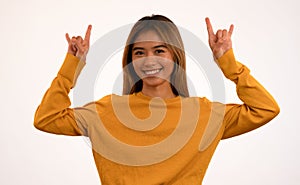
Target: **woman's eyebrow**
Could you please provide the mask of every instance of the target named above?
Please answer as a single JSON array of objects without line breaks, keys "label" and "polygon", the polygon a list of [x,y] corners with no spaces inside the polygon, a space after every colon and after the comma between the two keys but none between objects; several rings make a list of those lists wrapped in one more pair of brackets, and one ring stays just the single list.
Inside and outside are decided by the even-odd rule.
[{"label": "woman's eyebrow", "polygon": [[165,48],[167,48],[167,46],[162,44],[160,45],[158,45],[153,47],[154,49],[162,47]]},{"label": "woman's eyebrow", "polygon": [[133,51],[138,50],[144,50],[144,48],[142,47],[135,47],[134,46]]},{"label": "woman's eyebrow", "polygon": [[[159,44],[161,45],[157,45],[151,48],[155,49],[163,47],[163,48],[167,48],[167,46],[163,44]],[[145,50],[145,48],[141,47],[133,47],[132,51],[133,49],[133,51],[138,50]]]}]

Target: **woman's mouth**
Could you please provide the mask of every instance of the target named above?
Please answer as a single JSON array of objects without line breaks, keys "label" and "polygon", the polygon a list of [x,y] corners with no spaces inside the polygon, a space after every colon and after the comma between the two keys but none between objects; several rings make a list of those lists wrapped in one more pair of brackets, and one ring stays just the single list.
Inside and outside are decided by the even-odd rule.
[{"label": "woman's mouth", "polygon": [[159,68],[161,69],[146,70],[143,70],[143,73],[147,76],[153,76],[158,74],[163,68]]}]

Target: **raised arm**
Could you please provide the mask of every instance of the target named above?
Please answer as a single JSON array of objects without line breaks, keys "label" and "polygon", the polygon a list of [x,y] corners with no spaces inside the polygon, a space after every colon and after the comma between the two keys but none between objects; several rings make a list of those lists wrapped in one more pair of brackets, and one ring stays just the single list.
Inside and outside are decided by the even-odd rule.
[{"label": "raised arm", "polygon": [[236,61],[233,51],[232,46],[231,36],[233,32],[233,25],[230,26],[229,31],[225,30],[219,30],[214,34],[210,20],[206,17],[206,21],[209,39],[209,44],[216,60],[218,64],[225,76],[236,84],[236,90],[239,97],[243,102],[243,104],[227,104],[224,120],[225,128],[223,138],[227,138],[242,134],[257,128],[270,121],[279,113],[280,109],[276,102],[266,89],[250,75],[250,70],[242,64]]},{"label": "raised arm", "polygon": [[43,131],[57,134],[72,135],[87,135],[87,126],[86,122],[80,114],[85,111],[84,107],[80,108],[80,112],[76,109],[69,108],[71,104],[68,94],[75,84],[77,78],[80,72],[85,64],[86,56],[88,52],[89,48],[90,36],[92,27],[88,26],[84,39],[79,36],[70,38],[68,34],[66,34],[66,38],[68,43],[68,51],[65,60],[56,77],[52,82],[50,87],[45,94],[41,102],[36,111],[34,119],[34,126],[38,129]]}]

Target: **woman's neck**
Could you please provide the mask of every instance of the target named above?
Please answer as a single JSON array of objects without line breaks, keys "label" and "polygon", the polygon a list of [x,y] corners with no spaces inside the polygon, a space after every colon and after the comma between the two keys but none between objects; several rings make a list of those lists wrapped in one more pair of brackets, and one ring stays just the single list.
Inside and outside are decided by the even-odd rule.
[{"label": "woman's neck", "polygon": [[166,87],[158,86],[143,86],[142,91],[143,94],[150,97],[159,97],[163,99],[175,98],[177,96],[173,93],[170,83],[167,87],[165,86]]}]

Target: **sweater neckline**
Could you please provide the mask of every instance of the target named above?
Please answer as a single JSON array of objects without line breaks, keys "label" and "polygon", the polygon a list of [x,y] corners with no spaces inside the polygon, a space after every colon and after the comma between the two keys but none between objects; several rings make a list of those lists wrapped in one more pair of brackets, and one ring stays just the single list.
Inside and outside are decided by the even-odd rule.
[{"label": "sweater neckline", "polygon": [[165,99],[158,97],[151,97],[144,94],[140,91],[141,92],[138,92],[134,93],[135,96],[148,101],[152,100],[154,98],[159,98],[163,100],[164,102],[169,103],[179,101],[181,98],[181,96],[177,96],[173,98],[165,98]]}]

